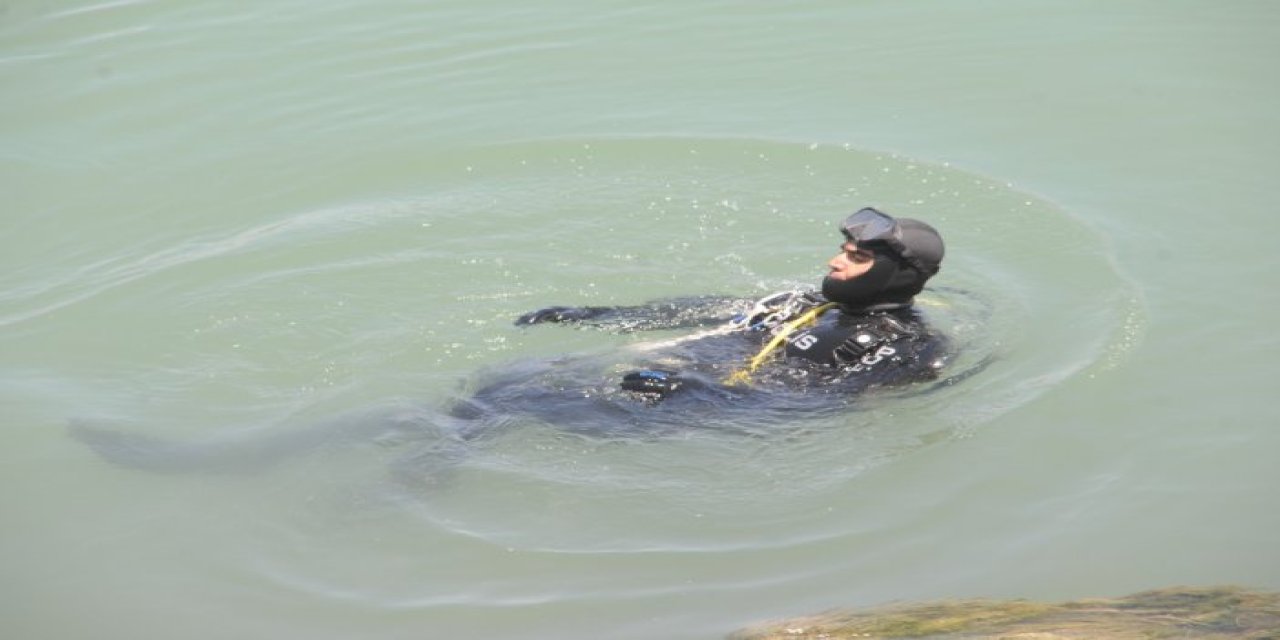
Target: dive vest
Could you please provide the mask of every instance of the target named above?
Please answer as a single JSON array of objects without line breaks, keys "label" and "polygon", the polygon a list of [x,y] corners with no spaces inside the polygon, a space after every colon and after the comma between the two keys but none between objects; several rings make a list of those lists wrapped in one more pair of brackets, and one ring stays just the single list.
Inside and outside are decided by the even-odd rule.
[{"label": "dive vest", "polygon": [[850,313],[841,309],[823,314],[816,325],[798,332],[789,338],[785,351],[786,357],[803,359],[821,365],[862,370],[899,353],[894,343],[919,336],[919,330],[912,327],[913,323],[896,317],[888,312]]}]

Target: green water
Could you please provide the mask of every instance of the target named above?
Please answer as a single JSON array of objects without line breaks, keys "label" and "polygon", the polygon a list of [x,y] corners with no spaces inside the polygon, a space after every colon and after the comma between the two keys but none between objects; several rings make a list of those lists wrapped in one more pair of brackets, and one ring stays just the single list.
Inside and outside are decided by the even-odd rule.
[{"label": "green water", "polygon": [[[0,628],[10,638],[423,638],[715,638],[757,619],[896,600],[990,596],[1060,600],[1179,584],[1280,588],[1274,381],[1277,258],[1272,198],[1280,145],[1280,6],[1270,2],[431,2],[121,2],[0,3],[0,381],[4,584]],[[652,338],[510,325],[520,312],[552,304],[623,303],[704,292],[755,295],[818,279],[835,243],[834,222],[866,203],[934,222],[948,238],[948,260],[928,309],[966,346],[966,361],[994,357],[982,374],[930,396],[872,398],[851,414],[779,426],[785,437],[742,440],[698,433],[661,440],[592,440],[527,423],[473,451],[440,482],[429,482],[443,455],[415,438],[351,435],[345,426],[438,409],[512,362],[575,353],[630,353]],[[284,452],[269,464],[160,474],[109,463],[67,433],[76,420],[194,448]],[[967,313],[952,291],[977,292],[990,313]]]}]

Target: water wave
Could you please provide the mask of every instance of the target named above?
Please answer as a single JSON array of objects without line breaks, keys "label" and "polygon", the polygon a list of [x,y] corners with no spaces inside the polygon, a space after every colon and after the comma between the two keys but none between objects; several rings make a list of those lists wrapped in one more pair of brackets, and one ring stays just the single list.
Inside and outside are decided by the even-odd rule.
[{"label": "water wave", "polygon": [[[256,355],[282,353],[283,344],[370,363],[347,396],[325,396],[323,405],[368,403],[385,383],[425,383],[418,436],[398,440],[386,451],[392,468],[371,489],[423,529],[492,545],[558,554],[723,552],[805,545],[854,534],[862,524],[826,515],[860,477],[925,447],[974,434],[985,423],[1083,374],[1092,375],[1122,360],[1140,337],[1144,319],[1135,289],[1117,272],[1107,239],[1055,205],[1003,183],[947,166],[848,147],[772,140],[638,137],[534,140],[452,151],[384,175],[394,194],[311,210],[287,212],[163,250],[90,269],[71,295],[6,316],[9,325],[94,297],[117,297],[132,287],[182,290],[183,318],[205,319],[267,300],[288,313],[226,327],[234,339],[257,344]],[[682,335],[619,336],[547,326],[524,332],[509,322],[523,311],[552,304],[632,304],[660,297],[717,293],[749,297],[818,280],[837,242],[833,224],[847,212],[868,205],[932,222],[945,234],[949,250],[945,269],[919,301],[927,316],[959,346],[951,369],[940,383],[852,399],[842,409],[794,419],[780,412],[747,416],[735,431],[705,414],[662,435],[569,432],[538,418],[516,413],[499,417],[491,435],[450,440],[447,408],[494,373],[567,355],[623,366],[649,341],[671,342]],[[293,314],[325,326],[308,341],[306,329],[283,321]],[[467,380],[460,391],[449,388],[460,375]]]}]

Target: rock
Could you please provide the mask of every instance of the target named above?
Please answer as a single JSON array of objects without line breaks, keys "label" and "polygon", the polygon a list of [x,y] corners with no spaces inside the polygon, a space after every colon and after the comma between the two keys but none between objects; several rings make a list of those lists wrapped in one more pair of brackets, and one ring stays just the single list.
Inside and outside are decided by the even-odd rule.
[{"label": "rock", "polygon": [[1115,599],[1089,599],[1050,605],[1025,601],[971,600],[899,605],[868,611],[832,611],[808,617],[763,623],[731,634],[729,640],[870,640],[894,638],[918,638],[938,640],[1073,640],[1084,639],[1147,640],[1157,638],[1280,640],[1280,594],[1247,590],[1236,587],[1185,588],[1179,587],[1139,593]]}]

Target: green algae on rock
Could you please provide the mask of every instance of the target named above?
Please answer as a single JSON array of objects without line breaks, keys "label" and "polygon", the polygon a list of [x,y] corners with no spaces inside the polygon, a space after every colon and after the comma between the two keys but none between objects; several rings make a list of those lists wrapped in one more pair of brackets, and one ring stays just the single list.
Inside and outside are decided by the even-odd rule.
[{"label": "green algae on rock", "polygon": [[1093,638],[1145,640],[1163,638],[1280,640],[1280,593],[1250,591],[1236,587],[1186,588],[1178,587],[1137,593],[1123,598],[1078,600],[1055,605],[1021,601],[970,600],[898,605],[865,612],[834,611],[812,616],[765,623],[730,634],[730,640],[833,640],[919,638],[942,640],[1059,640]]}]

